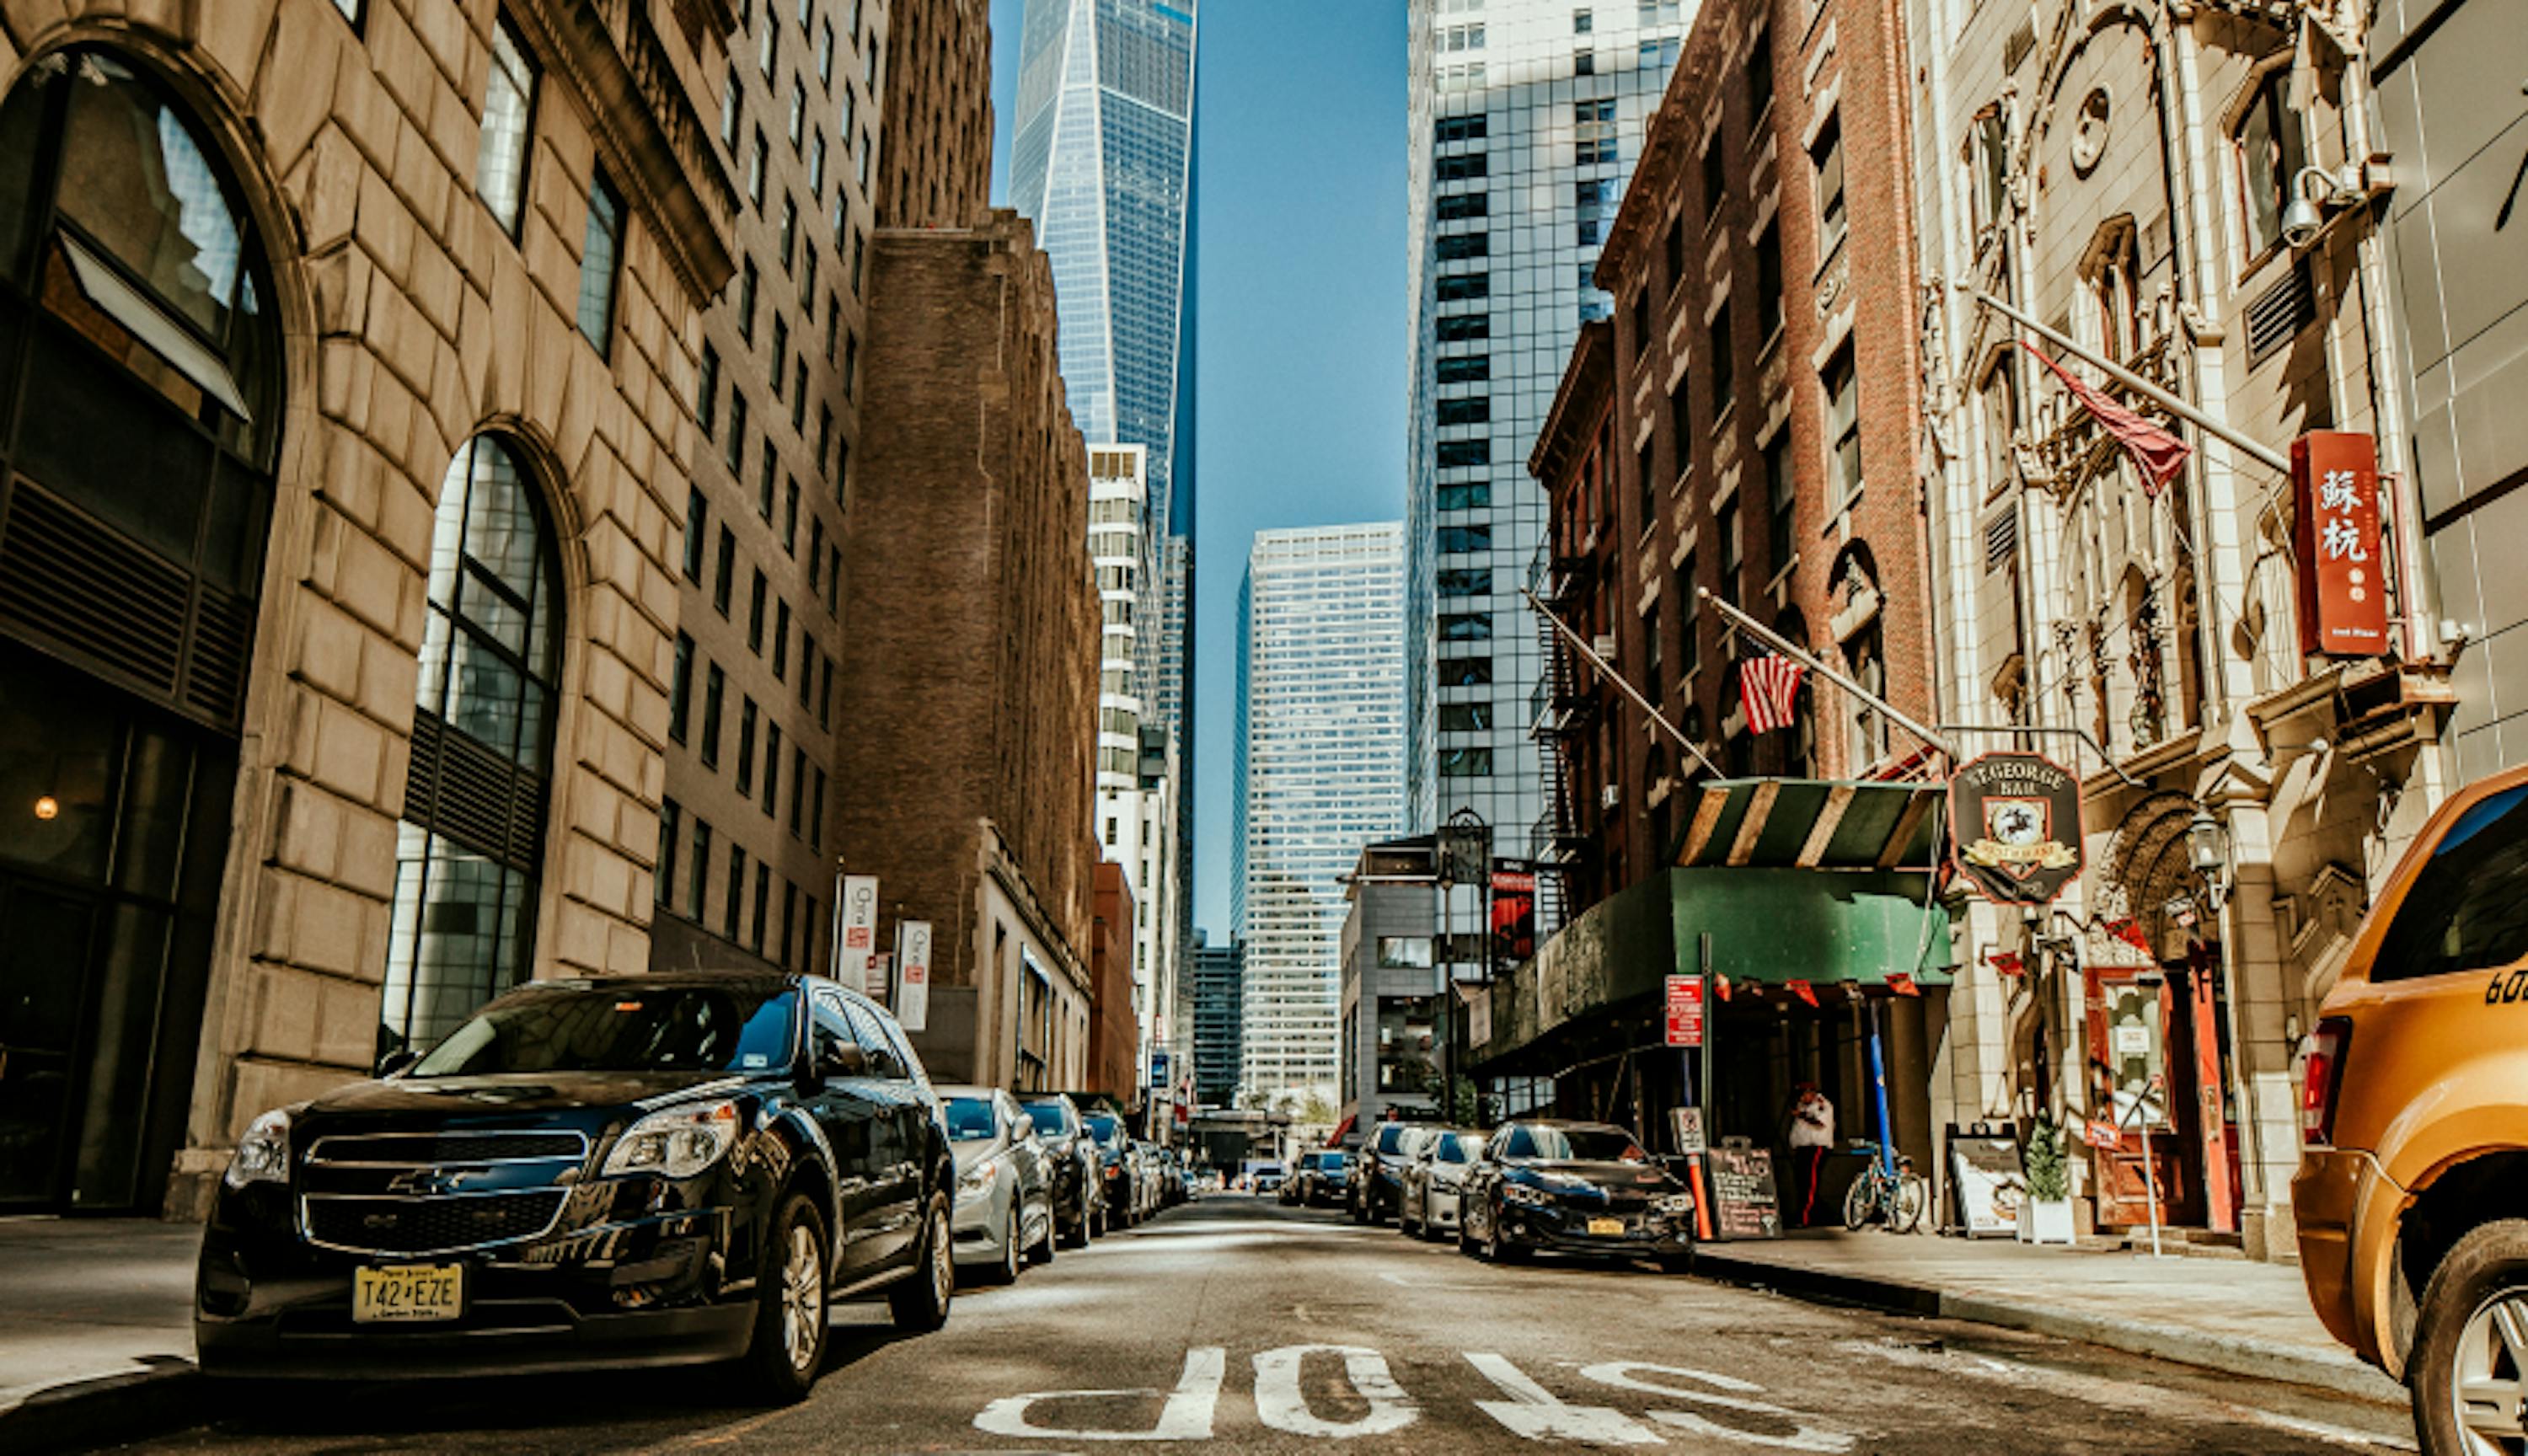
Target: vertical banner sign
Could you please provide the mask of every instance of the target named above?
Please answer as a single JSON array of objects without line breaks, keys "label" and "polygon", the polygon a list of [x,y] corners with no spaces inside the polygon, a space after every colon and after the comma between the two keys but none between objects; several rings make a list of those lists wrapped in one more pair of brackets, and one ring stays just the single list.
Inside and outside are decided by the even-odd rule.
[{"label": "vertical banner sign", "polygon": [[897,928],[896,971],[897,987],[892,1006],[898,1021],[908,1033],[919,1033],[926,1028],[927,996],[931,967],[932,928],[928,921],[899,920]]},{"label": "vertical banner sign", "polygon": [[1671,974],[1665,980],[1666,1046],[1673,1048],[1701,1047],[1704,1040],[1704,981],[1701,975]]},{"label": "vertical banner sign", "polygon": [[838,952],[836,977],[842,984],[860,989],[872,997],[883,999],[886,987],[871,981],[874,963],[874,929],[878,884],[875,876],[846,875],[843,884],[841,913],[842,932]]},{"label": "vertical banner sign", "polygon": [[2389,650],[2375,441],[2371,435],[2341,432],[2311,432],[2293,441],[2291,457],[2295,497],[2294,537],[2297,562],[2300,644],[2304,654],[2376,655]]},{"label": "vertical banner sign", "polygon": [[1536,873],[1527,861],[1496,859],[1491,872],[1491,960],[1496,974],[1505,974],[1532,958],[1535,953],[1536,919]]}]

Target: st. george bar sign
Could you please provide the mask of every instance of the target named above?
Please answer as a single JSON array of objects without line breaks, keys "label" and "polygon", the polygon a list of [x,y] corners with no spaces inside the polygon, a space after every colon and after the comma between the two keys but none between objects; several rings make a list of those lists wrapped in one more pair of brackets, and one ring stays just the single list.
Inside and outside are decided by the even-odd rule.
[{"label": "st. george bar sign", "polygon": [[2042,754],[1997,751],[1960,764],[1951,779],[1950,800],[1956,866],[1986,898],[2001,904],[2041,905],[2052,901],[2082,866],[2079,785],[2071,772]]}]

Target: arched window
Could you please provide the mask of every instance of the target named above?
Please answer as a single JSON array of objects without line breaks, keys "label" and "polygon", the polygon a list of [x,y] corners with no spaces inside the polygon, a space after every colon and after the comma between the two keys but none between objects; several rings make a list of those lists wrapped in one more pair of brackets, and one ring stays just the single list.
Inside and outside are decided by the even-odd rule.
[{"label": "arched window", "polygon": [[381,1052],[433,1043],[485,1000],[525,978],[532,955],[538,871],[545,842],[560,634],[561,586],[551,525],[540,495],[507,441],[481,435],[458,449],[443,484],[432,546],[427,613],[404,819],[398,827],[397,867],[381,1030]]}]

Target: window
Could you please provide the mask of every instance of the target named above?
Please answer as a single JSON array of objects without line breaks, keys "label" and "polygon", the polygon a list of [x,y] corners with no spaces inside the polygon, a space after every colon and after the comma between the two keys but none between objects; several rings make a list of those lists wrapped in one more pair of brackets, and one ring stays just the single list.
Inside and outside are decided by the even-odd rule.
[{"label": "window", "polygon": [[805,413],[808,393],[807,367],[804,348],[793,360],[793,385],[791,396],[790,422],[794,434],[805,436]]},{"label": "window", "polygon": [[768,582],[764,573],[759,568],[754,570],[750,594],[750,615],[748,629],[749,648],[756,655],[762,655]]},{"label": "window", "polygon": [[1742,527],[1738,500],[1734,496],[1715,512],[1715,532],[1719,550],[1720,596],[1734,605],[1743,599],[1741,577],[1744,563]]},{"label": "window", "polygon": [[797,239],[797,210],[795,200],[785,194],[777,232],[777,255],[785,272],[794,271]]},{"label": "window", "polygon": [[758,495],[759,516],[768,526],[772,523],[775,503],[775,492],[779,461],[769,448],[769,441],[763,455]]},{"label": "window", "polygon": [[1439,220],[1449,221],[1483,218],[1488,215],[1488,196],[1480,192],[1448,194],[1438,197],[1436,205],[1436,214]]},{"label": "window", "polygon": [[1764,451],[1763,466],[1768,508],[1768,540],[1770,575],[1777,577],[1791,565],[1795,551],[1794,531],[1795,482],[1789,461],[1789,431],[1779,432]]},{"label": "window", "polygon": [[1574,107],[1575,140],[1575,165],[1586,166],[1613,163],[1616,156],[1614,112],[1612,99],[1578,101]]},{"label": "window", "polygon": [[1846,228],[1843,160],[1840,142],[1840,125],[1838,116],[1828,121],[1812,149],[1820,257],[1829,256],[1842,240]]},{"label": "window", "polygon": [[695,646],[690,636],[680,631],[676,637],[669,688],[669,718],[668,733],[671,740],[680,744],[687,742]]},{"label": "window", "polygon": [[682,834],[680,806],[673,799],[664,799],[660,810],[658,844],[654,870],[654,900],[661,907],[670,906],[676,875],[676,861]]},{"label": "window", "polygon": [[1721,212],[1726,196],[1727,159],[1720,133],[1716,130],[1701,155],[1702,203],[1707,226]]},{"label": "window", "polygon": [[818,48],[817,73],[821,83],[830,86],[833,73],[833,59],[835,52],[835,31],[829,19],[821,27]]},{"label": "window", "polygon": [[[1857,695],[1843,694],[1846,704],[1847,756],[1844,771],[1849,776],[1858,776],[1887,753],[1887,727],[1882,715]],[[1860,687],[1874,698],[1884,698],[1885,670],[1880,622],[1874,619],[1844,645],[1850,675]]]},{"label": "window", "polygon": [[1592,11],[1585,9],[1573,11],[1573,34],[1589,34],[1593,32],[1594,16]]},{"label": "window", "polygon": [[687,519],[684,532],[683,572],[687,581],[698,584],[703,580],[709,514],[708,500],[699,488],[690,488]]},{"label": "window", "polygon": [[1771,104],[1774,93],[1774,68],[1771,33],[1768,27],[1757,35],[1751,43],[1745,67],[1750,120],[1763,117]]},{"label": "window", "polygon": [[1466,273],[1442,276],[1436,282],[1436,298],[1443,302],[1486,298],[1489,294],[1490,275],[1485,273]]},{"label": "window", "polygon": [[1443,526],[1438,529],[1438,550],[1443,555],[1488,552],[1492,547],[1491,527],[1482,525],[1470,526]]},{"label": "window", "polygon": [[1679,654],[1678,670],[1681,676],[1692,673],[1699,665],[1700,647],[1699,630],[1699,598],[1696,594],[1697,578],[1695,552],[1689,551],[1676,569],[1675,584],[1680,606]]},{"label": "window", "polygon": [[779,777],[782,761],[783,734],[778,722],[767,720],[762,804],[764,812],[768,816],[776,812]]},{"label": "window", "polygon": [[1493,772],[1491,748],[1443,748],[1439,751],[1439,770],[1442,777],[1475,777],[1488,776]]},{"label": "window", "polygon": [[723,909],[723,934],[732,944],[739,939],[743,922],[743,910],[745,892],[746,854],[741,846],[733,844],[729,847],[725,905]]},{"label": "window", "polygon": [[750,256],[742,261],[739,276],[739,291],[737,301],[737,327],[741,338],[751,344],[755,341],[756,332],[757,303],[760,287],[760,274],[753,260]]},{"label": "window", "polygon": [[706,342],[700,360],[698,375],[696,409],[698,426],[705,440],[713,438],[716,430],[720,359],[714,347]]},{"label": "window", "polygon": [[737,68],[732,64],[728,72],[722,97],[720,139],[734,160],[739,131],[741,84]]},{"label": "window", "polygon": [[790,609],[787,601],[776,601],[775,606],[775,624],[773,636],[773,675],[776,681],[786,681],[790,619]]},{"label": "window", "polygon": [[1764,235],[1755,239],[1755,334],[1758,349],[1764,349],[1782,329],[1782,230],[1768,224]]},{"label": "window", "polygon": [[1492,571],[1488,568],[1448,568],[1438,572],[1437,582],[1438,594],[1443,597],[1464,597],[1488,595],[1492,588]]},{"label": "window", "polygon": [[1471,383],[1488,381],[1491,375],[1489,354],[1441,358],[1437,363],[1436,372],[1438,382],[1442,384]]},{"label": "window", "polygon": [[603,357],[609,356],[618,270],[623,240],[623,204],[619,193],[601,171],[592,182],[585,241],[581,262],[577,312],[579,330]]},{"label": "window", "polygon": [[1493,704],[1485,702],[1441,704],[1439,728],[1444,732],[1482,732],[1491,730],[1494,721]]},{"label": "window", "polygon": [[1481,466],[1490,464],[1489,440],[1477,440],[1440,442],[1437,447],[1437,464],[1444,468]]},{"label": "window", "polygon": [[504,232],[516,239],[522,222],[525,178],[532,147],[532,127],[539,71],[504,14],[495,26],[485,110],[479,138],[475,183],[477,194]]},{"label": "window", "polygon": [[1633,344],[1636,357],[1649,353],[1653,345],[1651,337],[1652,317],[1651,289],[1646,286],[1635,292],[1630,301],[1630,313]]},{"label": "window", "polygon": [[814,133],[809,148],[809,166],[812,190],[820,198],[823,194],[827,158],[827,143],[820,130]]},{"label": "window", "polygon": [[797,550],[797,532],[800,502],[800,488],[796,478],[787,481],[784,497],[782,532],[782,540],[785,552],[795,557]]},{"label": "window", "polygon": [[1489,613],[1443,613],[1438,620],[1438,632],[1440,640],[1446,642],[1488,641],[1492,636],[1492,621]]},{"label": "window", "polygon": [[748,160],[747,188],[750,203],[757,211],[761,211],[765,193],[768,147],[764,131],[759,127],[753,133],[753,146]]},{"label": "window", "polygon": [[1383,968],[1430,968],[1433,964],[1433,943],[1431,937],[1379,936],[1376,941],[1377,964]]},{"label": "window", "polygon": [[1978,231],[1994,226],[2002,216],[2007,198],[2009,116],[1997,101],[1976,117],[1972,138],[1974,190],[1973,197],[1975,221]]},{"label": "window", "polygon": [[1680,374],[1668,397],[1668,414],[1676,460],[1675,478],[1682,479],[1691,466],[1693,455],[1693,435],[1691,419],[1691,374]]},{"label": "window", "polygon": [[776,312],[773,318],[771,333],[772,365],[769,374],[770,388],[773,397],[777,400],[783,397],[785,387],[785,375],[788,362],[789,332],[785,317]]},{"label": "window", "polygon": [[1665,286],[1672,294],[1683,281],[1686,271],[1686,242],[1683,213],[1669,222],[1662,237],[1662,255]]},{"label": "window", "polygon": [[1596,58],[1594,50],[1583,49],[1574,55],[1574,75],[1580,77],[1594,76],[1596,72]]},{"label": "window", "polygon": [[531,965],[560,656],[562,591],[550,521],[532,480],[504,439],[484,435],[464,442],[448,465],[440,495],[428,586],[411,757],[396,849],[380,1039],[382,1052],[437,1041],[482,1002],[525,978]]},{"label": "window", "polygon": [[732,387],[730,393],[730,430],[723,446],[723,459],[729,471],[734,475],[742,471],[745,452],[749,406],[745,396]]},{"label": "window", "polygon": [[1440,485],[1437,490],[1437,508],[1442,511],[1484,508],[1490,505],[1489,483],[1475,482]]},{"label": "window", "polygon": [[1730,307],[1725,303],[1713,314],[1709,330],[1709,354],[1708,376],[1712,399],[1712,411],[1715,422],[1734,403],[1734,338],[1730,330]]},{"label": "window", "polygon": [[1664,73],[1673,70],[1681,54],[1681,40],[1674,37],[1656,40],[1644,39],[1637,45],[1637,68]]},{"label": "window", "polygon": [[702,740],[700,757],[705,768],[715,768],[718,761],[725,690],[725,676],[718,664],[709,664],[707,668]]},{"label": "window", "polygon": [[778,28],[776,18],[767,4],[759,42],[759,65],[762,73],[767,79],[776,76]]},{"label": "window", "polygon": [[1489,423],[1490,417],[1490,399],[1485,397],[1460,399],[1442,399],[1437,405],[1437,423],[1444,427]]},{"label": "window", "polygon": [[1444,234],[1436,240],[1435,251],[1439,260],[1449,261],[1486,257],[1489,251],[1489,234],[1481,232]]},{"label": "window", "polygon": [[1643,654],[1646,695],[1655,705],[1663,701],[1664,681],[1659,613],[1659,604],[1655,601],[1639,615],[1643,642]]},{"label": "window", "polygon": [[702,921],[707,912],[708,880],[712,843],[712,830],[709,823],[698,818],[695,822],[694,850],[689,874],[687,913],[696,923]]},{"label": "window", "polygon": [[1435,336],[1437,341],[1448,342],[1479,340],[1489,338],[1489,314],[1447,315],[1436,321]]},{"label": "window", "polygon": [[1435,130],[1435,140],[1439,145],[1486,139],[1488,130],[1486,116],[1477,116],[1443,118],[1437,122]]},{"label": "window", "polygon": [[2288,192],[2307,161],[2301,118],[2290,108],[2287,93],[2290,67],[2282,66],[2268,72],[2235,131],[2234,141],[2238,163],[2248,257],[2258,257],[2281,242],[2281,215],[2289,200]]},{"label": "window", "polygon": [[858,354],[857,332],[846,330],[840,384],[846,398],[855,397]]},{"label": "window", "polygon": [[1439,664],[1440,685],[1445,688],[1488,686],[1493,680],[1491,659],[1482,657],[1457,657],[1442,659]]},{"label": "window", "polygon": [[1830,479],[1836,489],[1838,507],[1849,502],[1862,490],[1863,478],[1857,374],[1853,348],[1848,342],[1829,362],[1820,380],[1826,396],[1826,433],[1830,457]]},{"label": "window", "polygon": [[2528,954],[2528,901],[2515,892],[2528,865],[2528,786],[2491,795],[2461,813],[2429,853],[2385,933],[2370,975],[2374,982],[2396,981],[2506,966]]},{"label": "window", "polygon": [[[1574,224],[1574,245],[1583,248],[1598,247],[1605,238],[1606,224],[1605,219],[1594,217],[1583,217]],[[1586,276],[1588,270],[1584,264],[1582,287],[1586,288],[1594,286]]]},{"label": "window", "polygon": [[734,775],[734,786],[738,795],[751,797],[754,785],[754,772],[759,707],[750,695],[742,698],[739,721],[739,739]]},{"label": "window", "polygon": [[1637,473],[1636,480],[1639,496],[1641,530],[1648,530],[1656,520],[1658,512],[1657,495],[1658,480],[1655,455],[1656,441],[1654,437],[1645,439],[1637,453]]},{"label": "window", "polygon": [[803,78],[794,77],[789,102],[788,125],[788,137],[796,153],[803,145],[805,138],[806,96]]}]

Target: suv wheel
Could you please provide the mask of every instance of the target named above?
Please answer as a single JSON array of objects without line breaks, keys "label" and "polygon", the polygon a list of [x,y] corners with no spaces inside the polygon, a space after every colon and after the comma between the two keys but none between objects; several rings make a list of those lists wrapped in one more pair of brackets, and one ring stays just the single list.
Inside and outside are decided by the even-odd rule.
[{"label": "suv wheel", "polygon": [[787,1405],[806,1397],[820,1370],[827,1340],[827,1241],[812,1201],[796,1192],[784,1199],[771,1222],[757,1285],[756,1321],[749,1348],[741,1363],[745,1382],[763,1398]]},{"label": "suv wheel", "polygon": [[953,1240],[948,1197],[943,1193],[932,1196],[917,1269],[891,1286],[887,1294],[895,1327],[906,1332],[925,1332],[939,1328],[946,1322],[955,1286]]},{"label": "suv wheel", "polygon": [[2528,1395],[2528,1221],[2506,1220],[2480,1225],[2461,1238],[2431,1274],[2418,1310],[2415,1338],[2407,1368],[2415,1423],[2424,1456],[2514,1456],[2528,1448],[2528,1427],[2523,1425],[2523,1397]]},{"label": "suv wheel", "polygon": [[1058,1240],[1058,1226],[1052,1210],[1048,1205],[1042,1237],[1026,1252],[1028,1264],[1038,1266],[1049,1265],[1056,1256]]}]

